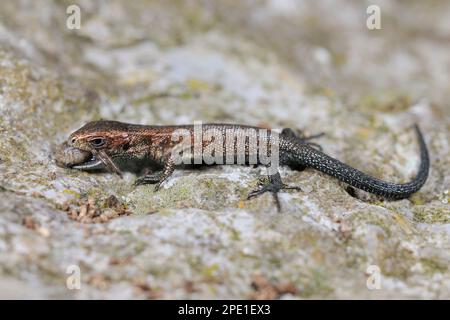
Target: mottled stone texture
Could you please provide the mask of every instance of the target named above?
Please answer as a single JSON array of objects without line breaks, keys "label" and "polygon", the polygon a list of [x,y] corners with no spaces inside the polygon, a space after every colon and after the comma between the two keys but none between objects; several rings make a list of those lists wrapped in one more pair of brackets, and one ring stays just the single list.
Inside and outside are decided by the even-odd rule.
[{"label": "mottled stone texture", "polygon": [[[382,30],[366,29],[366,4],[361,1],[142,1],[108,1],[108,6],[96,1],[10,1],[1,1],[0,20],[0,298],[250,298],[450,298],[450,148],[449,144],[450,128],[450,3],[446,1],[370,1],[382,8]],[[102,118],[146,124],[181,124],[195,121],[230,122],[301,129],[309,133],[326,132],[320,142],[326,152],[349,164],[385,180],[404,183],[414,175],[419,161],[416,139],[410,125],[419,122],[428,143],[432,164],[429,180],[420,192],[405,201],[386,202],[359,191],[353,198],[343,184],[312,170],[299,171],[281,170],[286,183],[301,186],[304,192],[282,192],[280,196],[284,212],[278,214],[269,194],[247,202],[246,194],[255,187],[261,169],[233,166],[177,171],[160,192],[154,194],[152,186],[133,187],[134,174],[127,173],[123,180],[108,173],[91,174],[57,167],[52,156],[55,147],[85,122]],[[66,29],[66,6],[75,2],[81,7],[81,30]],[[66,289],[67,267],[77,265],[81,272],[81,290]],[[368,265],[377,265],[381,272],[380,290],[367,290]],[[112,218],[104,223],[79,223],[88,212],[101,212]],[[116,197],[125,215],[118,214],[107,206],[111,195]]]}]

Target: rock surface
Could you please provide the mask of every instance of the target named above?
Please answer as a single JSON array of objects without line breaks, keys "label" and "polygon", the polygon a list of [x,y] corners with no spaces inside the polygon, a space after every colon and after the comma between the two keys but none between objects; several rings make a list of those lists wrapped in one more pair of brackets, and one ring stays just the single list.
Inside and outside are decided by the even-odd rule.
[{"label": "rock surface", "polygon": [[[450,120],[450,3],[446,1],[396,3],[389,1],[373,1],[381,7],[382,30],[366,29],[366,5],[359,1],[256,1],[150,1],[110,1],[108,6],[93,1],[28,1],[2,1],[0,24],[0,298],[381,298],[450,298]],[[236,166],[213,167],[202,170],[178,170],[157,194],[151,186],[133,187],[134,175],[128,172],[123,179],[107,173],[94,174],[56,167],[53,154],[70,133],[88,121],[104,118],[144,124],[178,124],[196,122],[230,122],[301,129],[309,133],[326,132],[319,142],[327,153],[377,177],[396,182],[405,182],[414,175],[419,162],[416,140],[410,125],[418,121],[425,135],[433,163],[427,185],[409,199],[390,203],[357,191],[358,199],[350,195],[343,184],[311,169],[299,172],[283,169],[281,173],[287,183],[301,186],[304,192],[284,192],[280,195],[284,213],[278,213],[269,194],[247,202],[246,194],[255,187],[262,169]],[[66,29],[66,6],[75,3],[81,7],[81,30]],[[370,273],[380,269],[380,290],[369,290]],[[84,215],[106,215],[104,223],[82,223]],[[75,275],[80,270],[81,290],[69,290]]]}]

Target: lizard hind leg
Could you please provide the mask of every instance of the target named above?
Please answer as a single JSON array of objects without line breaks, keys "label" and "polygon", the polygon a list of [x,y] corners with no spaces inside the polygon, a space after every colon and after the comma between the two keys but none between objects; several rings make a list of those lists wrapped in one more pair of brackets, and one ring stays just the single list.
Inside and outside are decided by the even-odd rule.
[{"label": "lizard hind leg", "polygon": [[290,128],[284,128],[280,134],[300,142],[301,143],[306,144],[320,151],[324,149],[318,144],[310,141],[317,138],[319,138],[325,135],[323,132],[309,136],[304,136],[306,135],[302,132],[304,131],[298,130],[297,132]]},{"label": "lizard hind leg", "polygon": [[269,182],[265,183],[259,182],[259,188],[252,191],[248,194],[247,200],[261,195],[267,192],[270,192],[274,198],[277,209],[280,213],[281,209],[281,205],[279,200],[278,193],[282,190],[297,190],[301,191],[300,187],[293,186],[289,186],[283,183],[279,172],[268,176]]}]

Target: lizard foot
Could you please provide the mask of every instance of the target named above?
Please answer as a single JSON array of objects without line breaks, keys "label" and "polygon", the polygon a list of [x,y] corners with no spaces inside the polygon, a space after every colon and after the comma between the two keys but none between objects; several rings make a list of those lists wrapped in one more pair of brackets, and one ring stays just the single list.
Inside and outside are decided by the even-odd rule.
[{"label": "lizard foot", "polygon": [[161,185],[173,172],[175,167],[172,159],[170,158],[164,165],[164,169],[155,173],[150,173],[146,174],[143,176],[136,179],[135,184],[136,186],[146,184],[155,184],[154,192],[155,190],[155,192],[159,190]]},{"label": "lizard foot", "polygon": [[296,190],[301,191],[300,187],[293,186],[289,186],[283,183],[279,174],[279,173],[269,177],[269,182],[263,183],[261,179],[259,180],[258,184],[260,187],[250,192],[247,197],[247,200],[261,195],[269,191],[273,196],[277,207],[277,209],[280,213],[281,209],[281,205],[279,200],[278,193],[282,190]]}]

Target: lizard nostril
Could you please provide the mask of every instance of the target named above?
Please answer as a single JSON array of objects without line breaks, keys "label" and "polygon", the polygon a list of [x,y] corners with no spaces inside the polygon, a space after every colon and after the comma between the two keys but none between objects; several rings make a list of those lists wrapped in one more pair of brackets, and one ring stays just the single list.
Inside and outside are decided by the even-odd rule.
[{"label": "lizard nostril", "polygon": [[75,138],[72,138],[71,141],[72,144],[74,144],[76,140]]}]

